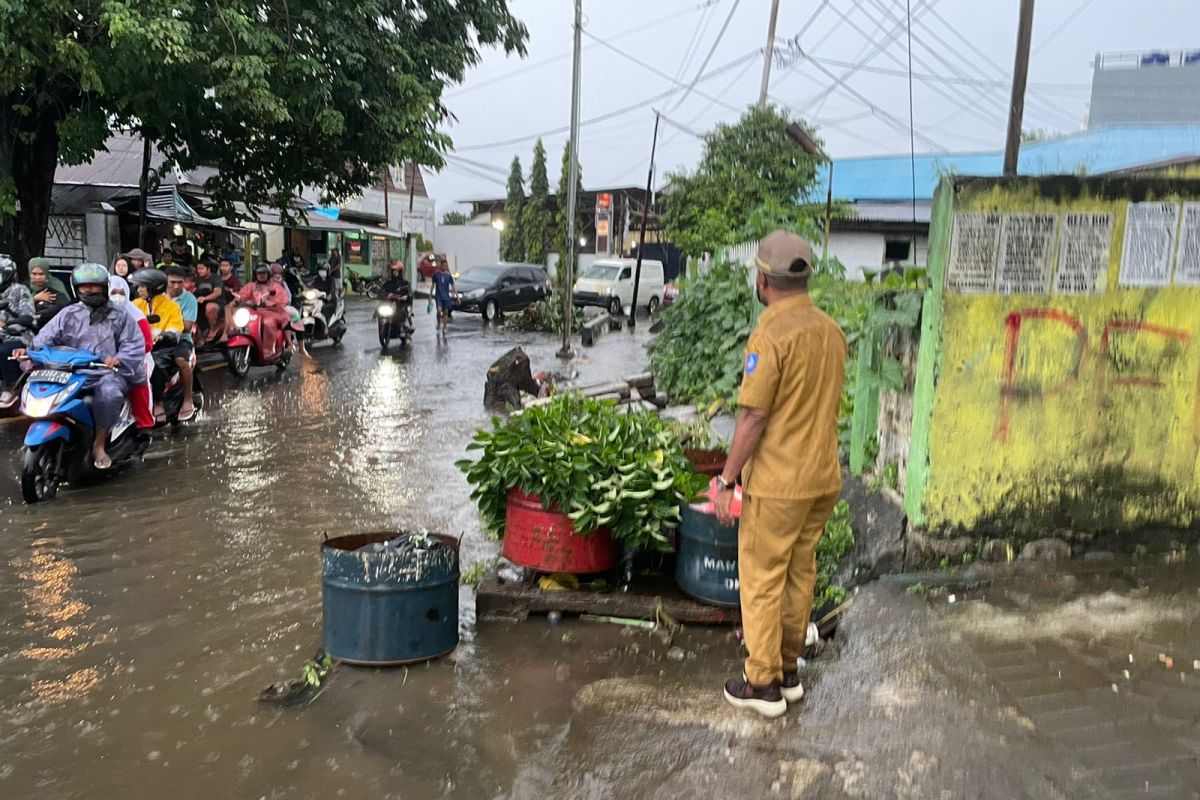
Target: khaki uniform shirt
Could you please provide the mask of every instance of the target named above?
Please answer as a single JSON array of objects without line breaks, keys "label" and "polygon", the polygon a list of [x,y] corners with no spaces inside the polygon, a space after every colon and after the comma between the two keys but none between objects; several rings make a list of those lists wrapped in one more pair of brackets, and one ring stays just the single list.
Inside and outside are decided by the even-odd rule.
[{"label": "khaki uniform shirt", "polygon": [[803,500],[837,492],[841,487],[837,422],[843,386],[846,351],[845,337],[835,321],[815,306],[808,294],[797,294],[772,303],[762,313],[757,327],[749,339],[738,405],[765,410],[769,414],[759,444],[742,472],[747,494],[762,498]]}]

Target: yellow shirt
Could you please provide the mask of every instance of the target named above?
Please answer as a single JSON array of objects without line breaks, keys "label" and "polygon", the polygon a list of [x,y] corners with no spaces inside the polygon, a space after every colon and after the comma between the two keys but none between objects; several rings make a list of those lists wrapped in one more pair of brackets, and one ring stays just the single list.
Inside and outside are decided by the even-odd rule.
[{"label": "yellow shirt", "polygon": [[808,294],[797,294],[772,303],[762,312],[757,327],[749,339],[738,405],[765,410],[768,415],[763,435],[742,473],[748,496],[792,500],[808,499],[839,491],[841,483],[837,422],[843,386],[846,351],[845,337],[835,321],[815,306]]},{"label": "yellow shirt", "polygon": [[153,299],[153,311],[144,299],[138,298],[134,300],[134,305],[148,317],[154,314],[160,318],[158,322],[151,322],[150,326],[156,337],[158,333],[172,331],[181,334],[185,328],[182,313],[177,303],[164,295],[159,295]]}]

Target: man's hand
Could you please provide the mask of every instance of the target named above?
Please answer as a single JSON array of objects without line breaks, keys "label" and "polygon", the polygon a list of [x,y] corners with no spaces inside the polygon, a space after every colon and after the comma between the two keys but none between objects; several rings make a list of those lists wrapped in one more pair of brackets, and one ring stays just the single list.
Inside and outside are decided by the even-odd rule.
[{"label": "man's hand", "polygon": [[732,502],[734,498],[734,490],[731,488],[726,490],[717,490],[713,492],[714,510],[718,520],[723,526],[731,526],[734,522],[734,518],[732,512]]},{"label": "man's hand", "polygon": [[17,360],[24,358],[28,352],[24,349],[19,348],[11,352],[10,358]]},{"label": "man's hand", "polygon": [[114,356],[110,356],[103,359],[102,362],[105,366],[115,369],[119,366],[120,362],[118,358]]},{"label": "man's hand", "polygon": [[55,302],[57,295],[48,289],[44,289],[36,294],[33,299],[38,302]]}]

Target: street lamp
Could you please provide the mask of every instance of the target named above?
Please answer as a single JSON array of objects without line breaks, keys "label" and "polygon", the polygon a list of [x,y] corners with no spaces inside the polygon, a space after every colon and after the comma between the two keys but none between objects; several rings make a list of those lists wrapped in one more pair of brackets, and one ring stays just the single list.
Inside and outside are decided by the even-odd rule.
[{"label": "street lamp", "polygon": [[822,158],[828,162],[828,183],[825,216],[823,251],[822,258],[827,261],[829,244],[831,221],[833,173],[833,161],[800,123],[792,122],[786,129],[787,135],[793,140],[808,154]]},{"label": "street lamp", "polygon": [[506,226],[506,221],[502,218],[498,218],[493,220],[491,224],[493,228],[501,232],[503,232]]}]

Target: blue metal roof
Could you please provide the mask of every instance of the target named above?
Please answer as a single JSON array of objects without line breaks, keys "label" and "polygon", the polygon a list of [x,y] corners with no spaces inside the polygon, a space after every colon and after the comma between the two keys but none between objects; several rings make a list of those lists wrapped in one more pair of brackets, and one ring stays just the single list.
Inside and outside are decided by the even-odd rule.
[{"label": "blue metal roof", "polygon": [[[1023,175],[1074,174],[1082,170],[1090,176],[1136,167],[1189,158],[1200,158],[1200,125],[1127,125],[1107,127],[1023,145],[1020,152],[1018,172]],[[847,201],[868,200],[903,200],[912,198],[913,188],[909,154],[835,159],[833,172],[834,198]],[[998,176],[1002,173],[1003,152],[918,154],[915,163],[917,199],[931,199],[940,177],[946,174],[977,176]],[[823,200],[826,192],[828,172],[823,172],[814,196]]]}]

